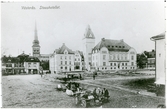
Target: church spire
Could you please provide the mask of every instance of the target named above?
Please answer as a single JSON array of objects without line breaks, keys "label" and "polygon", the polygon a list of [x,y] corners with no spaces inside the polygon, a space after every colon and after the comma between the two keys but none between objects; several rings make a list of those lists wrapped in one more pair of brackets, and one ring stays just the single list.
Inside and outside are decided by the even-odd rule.
[{"label": "church spire", "polygon": [[35,22],[35,36],[34,40],[38,40],[37,32],[37,28],[36,21]]}]

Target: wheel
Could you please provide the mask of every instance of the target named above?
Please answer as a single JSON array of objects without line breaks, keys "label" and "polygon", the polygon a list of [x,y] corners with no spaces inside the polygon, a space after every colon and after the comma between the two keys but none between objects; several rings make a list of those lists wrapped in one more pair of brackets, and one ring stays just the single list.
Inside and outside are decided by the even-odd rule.
[{"label": "wheel", "polygon": [[94,100],[92,100],[94,99],[90,100],[89,104],[91,105],[89,106],[94,106],[95,104]]},{"label": "wheel", "polygon": [[81,106],[84,108],[88,107],[87,106],[86,100],[82,100],[81,102]]}]

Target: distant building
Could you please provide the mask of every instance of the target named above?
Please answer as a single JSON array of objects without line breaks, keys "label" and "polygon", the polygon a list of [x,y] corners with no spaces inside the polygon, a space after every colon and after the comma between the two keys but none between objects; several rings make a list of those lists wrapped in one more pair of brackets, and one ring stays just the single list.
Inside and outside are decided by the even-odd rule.
[{"label": "distant building", "polygon": [[49,61],[49,62],[51,73],[64,72],[74,71],[74,52],[72,50],[65,46],[64,42],[62,46],[61,47],[61,48],[55,50],[53,54],[50,56]]},{"label": "distant building", "polygon": [[24,63],[25,71],[27,74],[39,74],[40,68],[39,70],[40,66],[40,60],[36,57],[28,56],[30,57],[26,58]]},{"label": "distant building", "polygon": [[135,49],[131,47],[122,40],[114,40],[102,38],[102,39],[92,50],[92,66],[99,70],[132,70],[136,69],[136,53]]},{"label": "distant building", "polygon": [[85,69],[90,70],[90,68],[92,61],[92,54],[91,56],[92,52],[92,49],[95,45],[95,37],[89,25],[88,25],[85,32],[84,37],[82,40],[83,42],[83,52],[85,64]]},{"label": "distant building", "polygon": [[155,58],[147,58],[147,69],[155,69]]},{"label": "distant building", "polygon": [[84,68],[84,62],[83,53],[79,51],[77,51],[75,52],[70,49],[63,43],[63,44],[58,50],[57,48],[51,56],[50,54],[49,62],[51,74],[52,73],[64,72],[77,71],[82,71]]},{"label": "distant building", "polygon": [[33,57],[37,57],[40,61],[49,61],[49,58],[50,54],[41,54],[40,51],[40,47],[38,37],[36,24],[35,22],[35,29],[34,33],[35,33],[32,47],[32,51]]},{"label": "distant building", "polygon": [[83,53],[81,51],[77,50],[76,52],[75,50],[74,59],[75,59],[74,62],[74,70],[77,71],[81,71],[85,69],[84,66],[85,68],[84,58]]},{"label": "distant building", "polygon": [[156,55],[155,59],[156,65],[155,69],[156,75],[155,80],[156,78],[155,82],[157,86],[157,95],[164,96],[165,96],[165,92],[166,76],[166,48],[165,33],[155,36],[151,37],[151,40],[154,41],[155,41],[155,47]]},{"label": "distant building", "polygon": [[35,74],[39,73],[39,64],[40,66],[39,62],[40,62],[38,58],[37,57],[33,57],[25,54],[23,53],[21,54],[16,57],[9,57],[3,56],[2,59],[2,73],[3,75],[18,74],[22,74],[20,73],[25,74],[23,73],[28,74]]}]

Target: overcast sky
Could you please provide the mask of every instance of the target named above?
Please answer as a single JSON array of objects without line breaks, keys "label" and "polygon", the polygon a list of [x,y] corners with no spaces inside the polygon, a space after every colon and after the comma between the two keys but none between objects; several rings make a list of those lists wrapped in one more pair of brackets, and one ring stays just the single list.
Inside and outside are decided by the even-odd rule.
[{"label": "overcast sky", "polygon": [[[48,54],[53,53],[54,50],[62,46],[62,43],[65,43],[70,49],[75,50],[82,50],[82,39],[84,35],[85,30],[88,24],[89,24],[95,36],[95,43],[97,44],[102,38],[118,40],[123,39],[127,44],[136,49],[137,53],[140,53],[145,50],[150,51],[155,48],[154,42],[150,40],[150,37],[154,36],[161,33],[165,31],[165,15],[164,2],[152,1],[148,2],[144,1],[127,2],[123,1],[117,2],[116,1],[102,2],[53,2],[29,2],[1,3],[1,39],[2,43],[1,48],[1,52],[7,55],[17,56],[19,54],[23,51],[27,54],[32,54],[32,44],[34,37],[35,19],[37,23],[38,38],[40,43],[41,49],[41,54]],[[40,6],[60,6],[60,9],[39,9]],[[26,10],[22,9],[22,6],[33,6],[37,9],[33,10],[32,9]]]}]

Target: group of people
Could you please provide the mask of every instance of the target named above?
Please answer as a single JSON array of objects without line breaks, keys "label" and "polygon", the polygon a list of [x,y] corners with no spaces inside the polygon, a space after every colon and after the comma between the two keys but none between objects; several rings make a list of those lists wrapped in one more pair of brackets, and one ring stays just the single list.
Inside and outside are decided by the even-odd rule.
[{"label": "group of people", "polygon": [[98,87],[99,88],[95,88],[93,91],[93,94],[95,98],[96,99],[100,99],[98,98],[105,97],[107,100],[109,97],[109,93],[107,89],[105,88],[101,89]]}]

